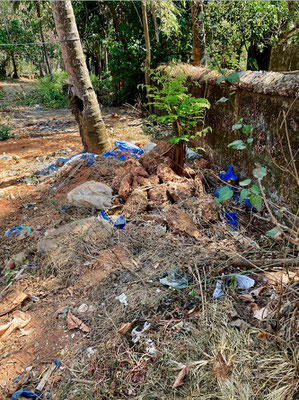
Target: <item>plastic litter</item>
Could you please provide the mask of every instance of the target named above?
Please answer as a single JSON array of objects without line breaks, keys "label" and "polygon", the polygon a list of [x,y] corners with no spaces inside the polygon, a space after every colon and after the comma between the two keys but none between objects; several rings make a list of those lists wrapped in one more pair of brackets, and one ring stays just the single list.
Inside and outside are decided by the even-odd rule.
[{"label": "plastic litter", "polygon": [[141,339],[141,337],[145,336],[144,333],[145,332],[151,327],[151,324],[149,322],[145,322],[141,330],[140,331],[136,328],[134,328],[131,332],[132,340],[135,344],[136,343]]},{"label": "plastic litter", "polygon": [[156,350],[155,344],[154,343],[152,339],[147,339],[145,343],[146,345],[146,351],[148,354],[155,355],[157,351]]},{"label": "plastic litter", "polygon": [[124,304],[124,306],[128,306],[127,297],[123,292],[121,295],[115,297],[115,299],[119,300],[120,303]]},{"label": "plastic litter", "polygon": [[144,147],[144,152],[147,153],[151,151],[152,150],[154,149],[152,148],[156,147],[156,144],[154,142],[148,142]]},{"label": "plastic litter", "polygon": [[[247,290],[255,285],[255,280],[246,276],[242,275],[229,274],[227,277],[230,283],[232,279],[234,276],[237,284],[237,289],[243,289]],[[223,279],[217,281],[216,284],[215,290],[214,290],[212,298],[217,299],[223,296],[224,295],[223,288],[224,282],[224,278],[221,278]]]},{"label": "plastic litter", "polygon": [[97,156],[93,153],[83,152],[79,152],[81,153],[75,154],[67,158],[59,157],[56,161],[40,171],[37,172],[38,175],[47,175],[71,163],[76,163],[82,161],[86,161],[87,159],[87,166],[92,166],[96,164],[95,156]]},{"label": "plastic litter", "polygon": [[236,182],[238,178],[237,177],[233,172],[233,168],[232,165],[229,165],[228,170],[226,173],[220,173],[219,175],[220,179],[224,181],[232,184]]},{"label": "plastic litter", "polygon": [[177,269],[170,269],[160,277],[159,280],[162,285],[171,287],[177,289],[181,289],[189,287],[193,280],[194,279],[190,276]]},{"label": "plastic litter", "polygon": [[238,226],[238,220],[239,218],[237,214],[233,212],[227,212],[225,213],[225,217],[227,221],[227,222],[231,227],[235,231]]},{"label": "plastic litter", "polygon": [[29,398],[36,399],[41,399],[41,396],[35,393],[34,393],[27,389],[24,388],[19,390],[12,395],[11,400],[19,400],[19,397]]},{"label": "plastic litter", "polygon": [[131,156],[135,158],[139,158],[144,152],[141,148],[129,142],[120,140],[114,142],[115,148],[102,154],[102,156],[107,157],[115,157],[119,160],[122,161],[127,159],[127,155],[129,154]]},{"label": "plastic litter", "polygon": [[12,228],[5,232],[5,237],[9,238],[12,234],[15,235],[20,236],[21,234],[24,230],[28,232],[25,234],[29,235],[32,234],[31,228],[29,226],[25,226],[19,225],[18,227]]},{"label": "plastic litter", "polygon": [[113,224],[113,226],[119,229],[124,229],[125,226],[127,222],[124,217],[120,216],[116,221],[115,223],[112,222],[103,210],[101,210],[98,216],[99,219],[103,219],[107,221],[112,224]]},{"label": "plastic litter", "polygon": [[88,181],[78,186],[72,190],[67,194],[67,198],[70,203],[75,206],[93,207],[97,209],[103,209],[111,207],[112,195],[112,189],[108,186],[99,182],[92,181]]},{"label": "plastic litter", "polygon": [[13,159],[13,157],[5,154],[4,152],[2,156],[0,156],[0,160],[9,160]]},{"label": "plastic litter", "polygon": [[198,153],[194,151],[187,147],[186,148],[186,152],[185,157],[190,160],[197,159],[199,159],[203,157]]}]

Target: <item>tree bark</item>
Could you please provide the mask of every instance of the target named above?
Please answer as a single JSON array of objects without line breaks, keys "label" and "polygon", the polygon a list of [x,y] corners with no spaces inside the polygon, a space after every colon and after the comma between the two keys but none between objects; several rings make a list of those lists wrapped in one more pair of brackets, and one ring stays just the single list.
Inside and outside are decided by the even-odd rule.
[{"label": "tree bark", "polygon": [[[142,12],[142,16],[144,32],[145,42],[146,48],[145,69],[145,83],[147,86],[147,94],[149,90],[150,80],[150,72],[151,56],[150,39],[149,34],[148,23],[146,7],[146,1],[142,0],[141,4]],[[151,105],[149,106],[150,112],[152,112],[152,107]]]},{"label": "tree bark", "polygon": [[159,42],[159,32],[157,20],[156,15],[156,10],[153,0],[150,0],[151,11],[154,24],[156,40],[158,44]]},{"label": "tree bark", "polygon": [[36,2],[36,6],[37,14],[39,22],[39,29],[41,38],[43,45],[43,50],[45,58],[46,66],[47,64],[47,69],[49,74],[52,75],[51,67],[50,66],[48,54],[45,43],[42,26],[41,15],[40,6],[39,2]]},{"label": "tree bark", "polygon": [[[199,2],[192,0],[191,3],[192,25],[193,41],[193,65],[198,67],[201,63],[204,66],[208,65],[206,59],[204,58],[206,50],[206,38],[204,25],[203,12],[204,12],[203,1],[201,0]],[[201,17],[198,16],[201,15]]]},{"label": "tree bark", "polygon": [[[174,156],[173,159],[174,163],[174,167],[173,169],[177,174],[181,176],[183,172],[184,168],[185,156],[185,148],[184,143],[182,140],[177,144],[175,146]],[[181,124],[179,118],[177,118],[173,123],[173,131],[174,137],[178,137],[182,136],[182,129]]]},{"label": "tree bark", "polygon": [[78,32],[71,2],[70,0],[51,0],[51,5],[54,17],[57,32],[61,45],[62,54],[65,68],[69,78],[69,99],[72,111],[79,126],[81,138],[85,149],[90,152],[101,154],[109,148],[109,141],[105,126],[101,116],[100,108],[94,91],[91,82],[86,64],[82,47]]},{"label": "tree bark", "polygon": [[114,27],[116,35],[117,42],[118,40],[119,42],[120,32],[120,25],[119,21],[114,5],[112,3],[108,2],[107,5],[111,13],[113,20]]}]

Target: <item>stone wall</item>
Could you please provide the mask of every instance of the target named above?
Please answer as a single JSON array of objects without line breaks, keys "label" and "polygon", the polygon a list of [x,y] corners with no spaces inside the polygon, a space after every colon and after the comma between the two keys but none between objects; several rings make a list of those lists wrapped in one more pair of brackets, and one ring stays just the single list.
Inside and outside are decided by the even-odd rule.
[{"label": "stone wall", "polygon": [[270,62],[269,71],[290,71],[299,70],[299,45],[290,45],[282,44],[272,48]]},{"label": "stone wall", "polygon": [[[283,113],[287,113],[287,126],[294,155],[299,148],[299,121],[298,116],[299,100],[299,74],[285,74],[273,72],[264,72],[244,71],[239,73],[240,82],[232,84],[236,92],[233,98],[234,106],[239,116],[243,118],[245,123],[253,126],[253,147],[256,157],[268,170],[266,181],[268,189],[276,200],[286,201],[290,204],[297,205],[299,199],[298,188],[294,178],[281,169],[286,167],[290,159],[283,121]],[[212,162],[224,169],[231,163],[240,177],[252,177],[253,162],[246,150],[242,151],[228,148],[228,144],[237,139],[242,139],[246,136],[231,128],[237,121],[230,103],[216,103],[222,97],[227,97],[227,89],[224,83],[218,84],[217,79],[219,75],[217,71],[210,71],[206,69],[187,65],[180,65],[176,67],[178,71],[184,71],[191,82],[191,91],[196,97],[205,97],[211,102],[211,108],[206,112],[205,126],[210,126],[213,130],[201,142]],[[192,82],[200,82],[200,87],[192,84]]]}]

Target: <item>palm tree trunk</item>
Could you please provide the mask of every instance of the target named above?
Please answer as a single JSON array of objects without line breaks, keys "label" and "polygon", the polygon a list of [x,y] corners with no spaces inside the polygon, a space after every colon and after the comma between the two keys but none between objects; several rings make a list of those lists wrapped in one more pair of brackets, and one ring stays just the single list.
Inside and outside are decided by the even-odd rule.
[{"label": "palm tree trunk", "polygon": [[[148,23],[146,7],[146,1],[142,0],[141,4],[142,12],[142,16],[144,32],[145,41],[146,49],[145,70],[145,83],[147,87],[147,92],[149,91],[150,79],[150,72],[151,56],[150,39],[149,34]],[[150,108],[150,112],[152,112],[152,107],[150,104],[149,110]]]},{"label": "palm tree trunk", "polygon": [[103,152],[109,148],[109,140],[101,114],[100,108],[94,90],[93,90],[78,32],[72,5],[70,0],[51,0],[51,5],[54,17],[57,33],[61,44],[62,56],[69,79],[69,99],[73,113],[78,123],[84,148],[88,151],[99,154]]}]

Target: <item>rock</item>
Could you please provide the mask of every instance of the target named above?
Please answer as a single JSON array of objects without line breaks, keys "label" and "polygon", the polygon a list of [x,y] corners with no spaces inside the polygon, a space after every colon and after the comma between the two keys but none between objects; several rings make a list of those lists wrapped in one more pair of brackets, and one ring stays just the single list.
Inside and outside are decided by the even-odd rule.
[{"label": "rock", "polygon": [[133,168],[131,172],[133,176],[135,176],[148,177],[149,175],[147,171],[140,165],[141,166],[138,166],[134,168]]},{"label": "rock", "polygon": [[162,163],[157,168],[157,174],[158,176],[164,183],[169,182],[180,182],[184,181],[184,178],[183,178],[178,175],[171,169],[169,165]]},{"label": "rock", "polygon": [[88,181],[78,186],[72,190],[67,194],[67,198],[70,203],[75,206],[93,207],[97,209],[103,209],[107,208],[111,206],[112,197],[112,189],[108,186],[102,183],[93,181]]},{"label": "rock", "polygon": [[167,188],[166,184],[159,184],[161,185],[156,185],[156,186],[149,190],[148,194],[150,202],[150,207],[151,209],[155,209],[162,206],[166,203],[168,203]]},{"label": "rock", "polygon": [[131,173],[127,173],[123,178],[120,184],[119,188],[118,193],[121,198],[126,201],[129,195],[131,188],[133,177]]},{"label": "rock", "polygon": [[140,167],[139,161],[136,159],[129,159],[127,160],[126,160],[122,167],[118,172],[118,173],[114,178],[112,182],[112,187],[117,193],[119,190],[119,189],[121,182],[125,175],[131,172],[134,168],[139,167]]},{"label": "rock", "polygon": [[40,251],[51,252],[57,249],[58,247],[67,246],[69,242],[74,242],[75,239],[81,236],[85,237],[88,236],[95,237],[98,241],[103,239],[108,236],[111,232],[113,228],[111,224],[103,219],[99,219],[96,217],[88,217],[90,218],[81,219],[62,226],[56,229],[46,232],[45,237],[39,240],[37,244],[37,249]]},{"label": "rock", "polygon": [[172,206],[170,210],[168,212],[166,218],[169,228],[175,233],[186,234],[195,238],[196,239],[200,239],[201,235],[193,221],[192,217],[188,214],[182,211],[175,206]]},{"label": "rock", "polygon": [[178,202],[184,200],[190,199],[195,193],[196,188],[195,184],[196,183],[192,180],[185,179],[187,180],[180,182],[168,182],[167,185],[167,191],[170,196],[173,200],[173,201]]},{"label": "rock", "polygon": [[174,152],[174,145],[167,141],[159,141],[155,147],[149,152],[142,155],[139,160],[143,167],[151,174],[153,174],[156,170],[159,164],[163,163],[163,162],[167,156],[171,159],[173,158]]},{"label": "rock", "polygon": [[147,194],[143,190],[137,189],[135,189],[132,193],[130,197],[128,199],[123,209],[123,213],[122,213],[125,218],[129,218],[135,216],[133,215],[139,214],[142,212],[146,211],[148,204]]}]

